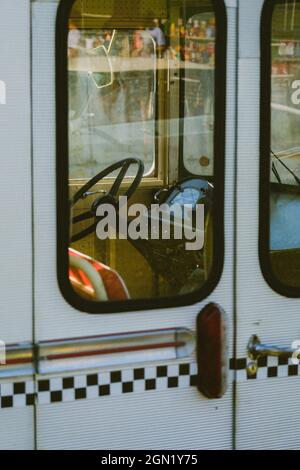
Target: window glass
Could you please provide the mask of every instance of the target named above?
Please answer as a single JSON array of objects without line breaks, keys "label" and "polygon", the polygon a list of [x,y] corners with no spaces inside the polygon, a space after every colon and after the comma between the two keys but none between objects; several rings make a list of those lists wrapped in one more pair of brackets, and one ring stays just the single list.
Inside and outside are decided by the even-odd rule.
[{"label": "window glass", "polygon": [[185,65],[184,70],[184,93],[185,97],[184,112],[184,145],[183,150],[184,166],[189,173],[200,175],[213,175],[213,152],[214,109],[215,35],[216,31],[215,24],[215,15],[211,12],[193,15],[185,25],[184,50]]},{"label": "window glass", "polygon": [[271,90],[271,166],[270,179],[271,183],[270,200],[270,251],[272,268],[278,280],[285,285],[291,287],[300,287],[300,136],[299,132],[300,126],[300,2],[293,0],[275,1],[272,22],[272,36],[271,47],[272,67]]},{"label": "window glass", "polygon": [[79,179],[91,177],[101,170],[127,156],[142,158],[145,166],[145,174],[152,173],[155,160],[155,122],[156,100],[156,43],[148,30],[117,29],[77,29],[76,24],[71,22],[69,36],[69,85],[70,153],[71,157],[70,178]]},{"label": "window glass", "polygon": [[[199,292],[209,281],[213,268],[215,240],[212,213],[216,195],[216,170],[214,166],[214,103],[215,46],[217,23],[213,0],[107,0],[103,1],[75,0],[68,18],[67,62],[68,66],[68,189],[70,202],[69,245],[69,283],[74,293],[90,302],[169,298]],[[218,156],[222,173],[222,147]],[[219,214],[219,235],[223,217]]]}]

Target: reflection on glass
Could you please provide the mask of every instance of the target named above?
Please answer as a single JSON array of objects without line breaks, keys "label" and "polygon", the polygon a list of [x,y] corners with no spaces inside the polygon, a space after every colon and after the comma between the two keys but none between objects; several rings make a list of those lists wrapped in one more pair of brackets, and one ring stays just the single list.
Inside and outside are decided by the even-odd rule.
[{"label": "reflection on glass", "polygon": [[288,0],[284,2],[277,0],[274,11],[272,25],[272,87],[271,106],[272,112],[271,133],[271,199],[270,250],[273,269],[278,279],[287,286],[300,287],[300,136],[299,130],[300,126],[300,2],[293,0]]},{"label": "reflection on glass", "polygon": [[[211,0],[163,0],[148,3],[142,0],[108,0],[101,2],[78,0],[74,2],[69,24],[68,49],[69,110],[69,165],[71,209],[70,240],[70,282],[78,295],[91,300],[117,300],[174,296],[192,292],[202,287],[209,277],[212,263],[212,218],[210,213],[213,196],[213,150],[215,49],[216,23]],[[204,248],[191,251],[186,250],[187,233],[183,233],[181,239],[165,239],[162,235],[158,238],[136,239],[131,235],[125,239],[119,237],[121,222],[109,223],[116,234],[116,238],[103,239],[99,236],[97,223],[102,220],[97,210],[107,203],[114,204],[119,217],[118,197],[128,195],[128,211],[135,202],[146,208],[142,216],[148,221],[147,236],[154,218],[150,210],[158,192],[167,204],[190,205],[192,213],[187,227],[195,228],[197,235],[205,238]],[[199,230],[197,206],[200,202],[206,207],[203,228]],[[130,227],[132,215],[128,214],[125,227]]]},{"label": "reflection on glass", "polygon": [[184,110],[184,163],[186,168],[190,173],[200,175],[213,175],[213,150],[214,106],[214,73],[215,51],[215,16],[210,12],[198,14],[191,17],[186,24],[186,34],[184,40],[185,47],[184,52],[185,65],[184,72],[185,101]]},{"label": "reflection on glass", "polygon": [[178,204],[182,205],[187,204],[191,205],[194,208],[201,197],[201,195],[198,190],[197,190],[193,188],[187,188],[189,189],[185,189],[177,195],[175,197],[172,201],[173,204]]},{"label": "reflection on glass", "polygon": [[71,158],[70,177],[81,179],[91,177],[100,170],[125,157],[138,157],[144,161],[146,175],[153,167],[155,155],[155,114],[156,84],[156,60],[155,43],[150,33],[145,31],[107,29],[103,30],[84,30],[79,31],[77,46],[69,54],[69,100],[70,134],[69,138]]}]

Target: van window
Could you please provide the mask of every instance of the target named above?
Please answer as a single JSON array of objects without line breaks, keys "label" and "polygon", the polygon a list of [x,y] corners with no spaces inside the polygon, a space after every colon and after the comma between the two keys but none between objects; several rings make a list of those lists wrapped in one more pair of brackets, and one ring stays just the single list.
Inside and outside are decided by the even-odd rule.
[{"label": "van window", "polygon": [[300,137],[299,133],[300,123],[300,2],[295,0],[277,0],[272,4],[270,35],[268,43],[271,70],[267,71],[271,75],[269,100],[270,118],[270,132],[266,131],[263,121],[262,131],[268,134],[269,142],[268,147],[264,145],[262,159],[268,159],[268,184],[265,179],[261,184],[269,186],[268,196],[263,188],[263,192],[269,201],[269,214],[268,239],[269,267],[273,279],[271,282],[273,286],[280,286],[279,290],[283,293],[299,294],[300,282]]},{"label": "van window", "polygon": [[[57,34],[64,43],[57,46],[58,63],[65,64],[57,72],[66,82],[66,87],[60,88],[61,98],[58,103],[58,169],[58,212],[67,210],[67,224],[58,228],[60,254],[58,264],[60,285],[80,301],[79,309],[96,312],[101,311],[100,304],[129,303],[134,310],[133,301],[149,300],[148,306],[155,307],[161,299],[179,304],[189,303],[212,288],[221,271],[223,256],[223,236],[224,120],[214,121],[215,107],[224,117],[225,89],[224,75],[226,46],[225,8],[219,6],[216,10],[214,0],[154,0],[151,4],[142,0],[107,0],[103,2],[76,0],[69,9],[60,9]],[[216,84],[215,73],[219,66],[221,81]],[[218,151],[218,160],[214,161],[214,153]],[[218,101],[214,96],[218,85]],[[217,209],[216,224],[213,216]]]}]

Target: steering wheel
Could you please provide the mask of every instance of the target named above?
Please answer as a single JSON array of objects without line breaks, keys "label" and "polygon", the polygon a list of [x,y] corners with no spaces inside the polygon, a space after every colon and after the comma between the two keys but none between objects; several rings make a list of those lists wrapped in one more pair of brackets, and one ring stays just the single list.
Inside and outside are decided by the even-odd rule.
[{"label": "steering wheel", "polygon": [[[88,196],[88,191],[96,184],[111,173],[119,169],[120,171],[109,191],[95,200],[92,205],[90,210],[72,218],[72,225],[91,219],[95,219],[98,207],[103,204],[112,204],[118,211],[119,205],[117,195],[129,168],[132,165],[137,165],[137,169],[136,176],[124,195],[129,199],[130,199],[138,187],[142,179],[144,172],[144,164],[139,158],[127,158],[110,166],[99,173],[80,189],[74,196],[70,202],[70,209],[72,209],[79,200]],[[89,227],[74,235],[70,238],[70,244],[80,240],[93,232],[96,228],[98,221],[94,222]]]}]

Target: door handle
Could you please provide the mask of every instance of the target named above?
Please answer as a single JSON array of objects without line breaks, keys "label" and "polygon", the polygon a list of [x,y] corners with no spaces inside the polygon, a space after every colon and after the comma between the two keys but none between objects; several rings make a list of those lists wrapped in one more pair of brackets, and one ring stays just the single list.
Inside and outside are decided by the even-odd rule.
[{"label": "door handle", "polygon": [[297,357],[300,353],[299,349],[291,347],[281,347],[274,345],[266,344],[262,344],[258,336],[254,335],[250,338],[248,345],[248,349],[249,357],[253,360],[257,360],[258,358],[272,356],[270,357],[290,358],[294,357],[297,361]]}]

